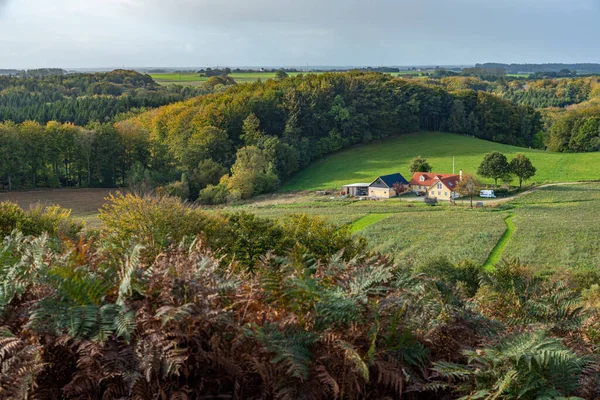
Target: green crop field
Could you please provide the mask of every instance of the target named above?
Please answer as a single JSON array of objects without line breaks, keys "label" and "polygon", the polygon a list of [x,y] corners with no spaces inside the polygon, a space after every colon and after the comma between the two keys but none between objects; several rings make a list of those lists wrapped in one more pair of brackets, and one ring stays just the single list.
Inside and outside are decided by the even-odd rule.
[{"label": "green crop field", "polygon": [[370,144],[358,146],[323,158],[301,171],[282,187],[281,191],[297,191],[339,188],[344,184],[359,182],[369,182],[380,175],[398,172],[410,179],[409,164],[410,160],[419,155],[428,159],[435,172],[452,173],[452,158],[455,157],[455,171],[462,169],[466,172],[475,173],[485,154],[494,151],[500,151],[510,158],[520,152],[529,156],[538,172],[531,182],[543,183],[548,182],[564,182],[600,179],[600,153],[555,153],[500,144],[470,137],[447,133],[424,132],[414,134],[404,135]]}]

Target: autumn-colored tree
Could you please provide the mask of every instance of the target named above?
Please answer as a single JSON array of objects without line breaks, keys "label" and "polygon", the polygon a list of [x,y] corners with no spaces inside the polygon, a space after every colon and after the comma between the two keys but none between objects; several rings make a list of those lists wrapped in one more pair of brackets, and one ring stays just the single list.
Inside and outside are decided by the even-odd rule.
[{"label": "autumn-colored tree", "polygon": [[470,197],[470,207],[473,208],[473,196],[477,195],[480,185],[478,181],[471,175],[463,173],[462,179],[459,182],[456,187],[456,191],[462,196],[466,196]]}]

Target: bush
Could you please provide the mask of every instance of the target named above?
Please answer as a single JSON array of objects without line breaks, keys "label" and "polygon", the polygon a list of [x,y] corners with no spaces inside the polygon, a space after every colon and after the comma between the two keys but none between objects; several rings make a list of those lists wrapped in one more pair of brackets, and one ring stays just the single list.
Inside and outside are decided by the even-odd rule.
[{"label": "bush", "polygon": [[507,188],[497,188],[499,189],[494,189],[494,192],[496,196],[500,197],[507,196],[509,193],[509,189]]},{"label": "bush", "polygon": [[325,259],[343,251],[344,258],[348,260],[365,251],[367,243],[365,239],[361,238],[355,239],[347,226],[340,229],[332,225],[325,223],[322,218],[314,217],[310,217],[306,215],[290,215],[283,218],[279,223],[285,233],[285,240],[292,245],[298,245],[305,249],[311,254],[320,259]]},{"label": "bush", "polygon": [[155,192],[160,196],[172,196],[180,198],[182,200],[187,200],[190,196],[190,192],[188,183],[184,181],[179,181],[177,182],[173,182],[165,186],[158,187]]},{"label": "bush", "polygon": [[216,250],[221,247],[220,239],[224,236],[219,234],[226,225],[222,218],[216,215],[210,215],[197,208],[187,206],[179,198],[153,195],[142,196],[118,193],[109,197],[107,202],[100,211],[100,218],[103,223],[102,232],[107,239],[117,245],[137,243],[145,246],[144,254],[155,255],[172,244],[181,242],[184,237],[194,237],[201,234],[207,237]]},{"label": "bush", "polygon": [[229,191],[225,185],[220,184],[218,185],[209,185],[204,189],[199,192],[198,201],[200,204],[213,205],[223,204],[223,203],[227,202],[229,195]]},{"label": "bush", "polygon": [[3,238],[11,234],[12,231],[16,228],[18,224],[24,217],[24,212],[17,204],[9,202],[2,202],[0,205],[0,236]]},{"label": "bush", "polygon": [[46,207],[38,205],[26,211],[24,218],[17,227],[23,234],[36,236],[45,232],[54,235],[61,235],[70,238],[74,238],[84,227],[83,223],[79,223],[74,221],[70,218],[71,210],[65,209],[58,206],[52,206]]},{"label": "bush", "polygon": [[242,265],[252,269],[261,256],[266,255],[270,250],[279,255],[284,255],[286,250],[290,247],[286,240],[285,233],[281,227],[277,226],[274,221],[258,217],[254,214],[242,212],[228,215],[228,228],[231,229],[231,235],[233,242],[227,250],[229,257],[241,263]]},{"label": "bush", "polygon": [[474,263],[468,260],[464,260],[455,266],[445,257],[439,257],[428,261],[418,268],[416,272],[423,273],[446,284],[451,288],[459,288],[463,290],[465,296],[470,298],[474,296],[479,288],[480,274],[480,267]]},{"label": "bush", "polygon": [[8,202],[4,202],[0,204],[0,233],[2,237],[6,237],[15,229],[21,232],[25,235],[39,236],[43,233],[47,233],[53,236],[59,235],[74,239],[84,228],[84,224],[73,221],[70,217],[71,211],[57,206],[52,206],[46,207],[39,205],[33,207],[25,212],[16,204]]},{"label": "bush", "polygon": [[192,199],[195,199],[200,191],[210,185],[217,185],[222,177],[228,173],[227,168],[211,159],[207,159],[200,162],[197,167],[191,174],[189,182]]}]

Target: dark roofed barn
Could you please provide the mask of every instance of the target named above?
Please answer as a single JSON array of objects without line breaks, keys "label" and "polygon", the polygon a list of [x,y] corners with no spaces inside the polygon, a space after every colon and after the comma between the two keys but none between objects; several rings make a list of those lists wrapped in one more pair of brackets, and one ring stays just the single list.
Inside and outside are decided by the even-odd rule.
[{"label": "dark roofed barn", "polygon": [[395,197],[397,194],[395,190],[394,191],[394,186],[399,184],[404,185],[408,185],[408,181],[399,173],[381,176],[374,180],[369,186],[369,196],[379,198],[388,198]]}]

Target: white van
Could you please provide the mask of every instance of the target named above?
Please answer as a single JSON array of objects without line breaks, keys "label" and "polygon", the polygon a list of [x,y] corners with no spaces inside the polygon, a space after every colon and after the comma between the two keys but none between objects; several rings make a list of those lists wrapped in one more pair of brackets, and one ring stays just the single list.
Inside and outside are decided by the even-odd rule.
[{"label": "white van", "polygon": [[496,198],[494,191],[495,190],[481,190],[479,196],[482,198]]}]

